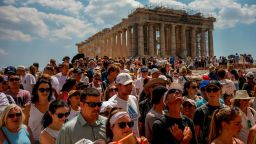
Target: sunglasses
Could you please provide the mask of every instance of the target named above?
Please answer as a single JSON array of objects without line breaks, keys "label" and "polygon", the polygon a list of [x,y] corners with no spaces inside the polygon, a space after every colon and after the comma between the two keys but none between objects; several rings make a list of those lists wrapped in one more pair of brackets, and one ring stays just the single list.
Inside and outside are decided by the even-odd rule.
[{"label": "sunglasses", "polygon": [[122,122],[118,123],[119,128],[124,129],[128,124],[129,129],[130,128],[134,126],[134,122],[132,121],[128,122]]},{"label": "sunglasses", "polygon": [[89,107],[94,108],[97,106],[100,107],[102,106],[102,102],[85,102]]},{"label": "sunglasses", "polygon": [[19,78],[10,78],[9,80],[10,82],[19,81],[21,79]]},{"label": "sunglasses", "polygon": [[213,88],[206,88],[206,92],[208,93],[213,92],[218,92],[219,90],[219,88],[215,87]]},{"label": "sunglasses", "polygon": [[20,117],[22,115],[21,112],[20,113],[10,114],[8,114],[8,118],[14,118],[16,115],[16,117]]},{"label": "sunglasses", "polygon": [[37,89],[42,93],[45,92],[49,92],[50,90],[50,88],[41,88]]},{"label": "sunglasses", "polygon": [[117,92],[119,90],[116,88],[111,88],[110,91],[113,92]]},{"label": "sunglasses", "polygon": [[69,116],[70,112],[65,112],[67,113],[62,113],[56,114],[59,119],[63,118],[64,116],[67,117]]},{"label": "sunglasses", "polygon": [[176,94],[181,94],[183,92],[181,90],[177,89],[170,89],[169,92],[171,94],[175,93]]}]

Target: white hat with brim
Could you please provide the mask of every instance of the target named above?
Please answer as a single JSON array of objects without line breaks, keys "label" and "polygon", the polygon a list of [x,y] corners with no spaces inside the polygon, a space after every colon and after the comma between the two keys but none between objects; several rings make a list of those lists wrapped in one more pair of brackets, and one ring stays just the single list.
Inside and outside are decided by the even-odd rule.
[{"label": "white hat with brim", "polygon": [[117,75],[116,82],[118,84],[127,85],[133,82],[132,78],[131,77],[128,73],[120,73]]},{"label": "white hat with brim", "polygon": [[240,99],[248,99],[249,100],[254,99],[254,97],[250,97],[246,90],[240,90],[236,91],[235,97],[231,100]]}]

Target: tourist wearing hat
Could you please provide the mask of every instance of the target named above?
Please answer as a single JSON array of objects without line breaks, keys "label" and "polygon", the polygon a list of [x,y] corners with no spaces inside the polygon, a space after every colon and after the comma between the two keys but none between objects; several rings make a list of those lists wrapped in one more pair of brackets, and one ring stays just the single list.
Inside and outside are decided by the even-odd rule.
[{"label": "tourist wearing hat", "polygon": [[70,109],[70,115],[66,118],[69,120],[78,115],[80,111],[80,91],[76,90],[71,90],[68,94],[67,104],[69,105]]},{"label": "tourist wearing hat", "polygon": [[225,105],[221,104],[219,100],[221,96],[221,85],[218,81],[212,80],[210,80],[205,87],[206,95],[208,99],[207,98],[207,103],[203,105],[196,109],[193,120],[195,125],[195,129],[198,141],[198,143],[206,144],[208,141],[209,130],[211,121],[211,117],[213,113],[215,110],[223,108],[224,106]]},{"label": "tourist wearing hat", "polygon": [[[145,135],[145,130],[144,126],[145,120],[147,114],[150,110],[152,107],[152,99],[153,89],[158,86],[162,86],[166,87],[166,86],[168,82],[168,81],[165,80],[161,78],[153,78],[155,79],[150,79],[144,86],[144,88],[143,93],[144,91],[146,95],[145,99],[139,102],[139,109],[140,115],[139,122],[141,123],[141,127],[140,132],[142,135]],[[140,95],[140,99],[142,98]]]},{"label": "tourist wearing hat", "polygon": [[196,104],[195,100],[190,99],[186,98],[188,99],[184,99],[182,105],[182,114],[186,116],[192,120],[193,120],[194,114],[196,110]]},{"label": "tourist wearing hat", "polygon": [[130,118],[134,121],[134,125],[132,128],[134,133],[138,136],[139,136],[138,122],[139,116],[139,110],[138,101],[136,97],[137,96],[131,95],[131,92],[133,87],[132,85],[133,81],[131,77],[128,73],[119,73],[116,78],[116,86],[118,89],[118,93],[110,98],[108,103],[110,104],[110,108],[112,103],[114,105],[111,107],[115,107],[116,105],[121,108],[129,114]]},{"label": "tourist wearing hat", "polygon": [[232,99],[233,105],[233,107],[239,107],[241,109],[242,113],[242,128],[239,134],[238,138],[242,140],[242,141],[246,143],[250,128],[256,124],[256,111],[252,108],[250,106],[250,101],[254,99],[254,97],[250,97],[246,90],[240,90],[236,91],[236,96]]},{"label": "tourist wearing hat", "polygon": [[152,144],[166,144],[164,143],[173,144],[182,144],[182,143],[186,144],[190,143],[191,144],[197,144],[197,143],[194,126],[193,121],[185,116],[184,117],[181,113],[181,106],[183,101],[182,94],[182,86],[178,83],[172,83],[169,89],[165,94],[163,98],[163,102],[169,111],[163,116],[155,121],[152,128]]},{"label": "tourist wearing hat", "polygon": [[153,68],[152,70],[151,68],[151,77],[154,78],[158,78],[159,77],[161,73],[157,68]]},{"label": "tourist wearing hat", "polygon": [[245,82],[242,88],[242,89],[247,91],[250,97],[251,95],[252,97],[252,91],[254,87],[256,84],[254,81],[254,77],[255,79],[253,72],[249,72],[245,75],[247,80],[246,83]]}]

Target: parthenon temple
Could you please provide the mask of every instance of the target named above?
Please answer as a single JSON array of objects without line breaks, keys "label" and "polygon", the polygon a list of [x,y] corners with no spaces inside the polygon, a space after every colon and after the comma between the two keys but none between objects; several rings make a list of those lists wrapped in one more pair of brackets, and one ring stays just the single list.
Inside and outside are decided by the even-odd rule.
[{"label": "parthenon temple", "polygon": [[184,58],[188,56],[192,58],[202,56],[214,56],[213,43],[213,23],[217,20],[213,17],[204,17],[201,13],[189,14],[184,10],[176,10],[159,7],[153,9],[145,8],[138,8],[119,23],[111,28],[106,28],[90,37],[88,39],[77,44],[78,52],[83,53],[87,56],[93,57],[98,56],[100,57],[107,56],[115,58],[118,57],[149,57],[153,56],[162,57],[166,57],[171,56]]}]

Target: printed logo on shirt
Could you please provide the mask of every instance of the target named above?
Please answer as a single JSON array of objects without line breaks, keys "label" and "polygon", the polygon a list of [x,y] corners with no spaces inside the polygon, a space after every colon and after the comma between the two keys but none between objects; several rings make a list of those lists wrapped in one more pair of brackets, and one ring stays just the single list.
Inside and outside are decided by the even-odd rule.
[{"label": "printed logo on shirt", "polygon": [[128,105],[128,113],[132,120],[137,119],[138,115],[134,109],[133,109],[131,105]]}]

